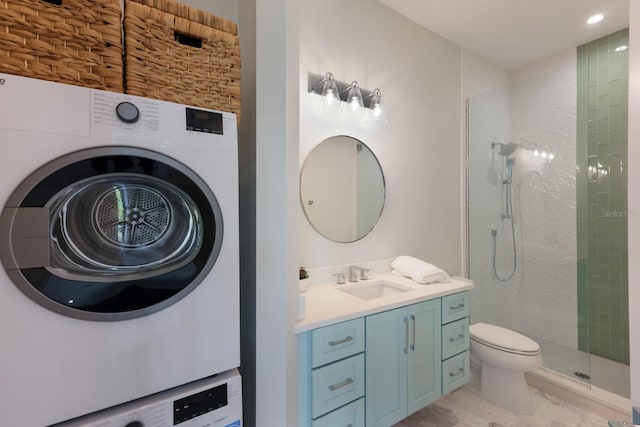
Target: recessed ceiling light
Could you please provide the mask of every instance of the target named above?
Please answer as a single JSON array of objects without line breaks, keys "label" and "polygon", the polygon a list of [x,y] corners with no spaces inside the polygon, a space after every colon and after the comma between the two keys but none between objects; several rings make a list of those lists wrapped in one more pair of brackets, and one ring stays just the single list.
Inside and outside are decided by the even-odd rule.
[{"label": "recessed ceiling light", "polygon": [[596,14],[592,16],[587,20],[587,24],[594,24],[599,22],[605,17],[601,14]]},{"label": "recessed ceiling light", "polygon": [[622,45],[617,47],[613,50],[616,52],[621,52],[628,49],[628,46],[624,45]]}]

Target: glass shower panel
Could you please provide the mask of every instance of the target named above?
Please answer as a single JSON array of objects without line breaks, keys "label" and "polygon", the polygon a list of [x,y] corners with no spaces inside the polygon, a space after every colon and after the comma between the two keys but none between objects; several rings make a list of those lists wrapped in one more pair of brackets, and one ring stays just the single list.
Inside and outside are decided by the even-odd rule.
[{"label": "glass shower panel", "polygon": [[468,102],[468,201],[469,275],[476,284],[471,307],[472,322],[487,322],[515,330],[540,343],[545,367],[582,381],[589,382],[589,354],[579,350],[577,272],[578,252],[576,230],[576,88],[577,84],[575,63],[570,63],[540,75],[470,98]]},{"label": "glass shower panel", "polygon": [[579,348],[590,353],[592,384],[622,396],[630,396],[629,377],[628,279],[627,226],[627,174],[628,74],[628,28],[578,47],[577,52],[578,94],[577,146],[578,154],[578,246],[579,250],[578,277]]}]

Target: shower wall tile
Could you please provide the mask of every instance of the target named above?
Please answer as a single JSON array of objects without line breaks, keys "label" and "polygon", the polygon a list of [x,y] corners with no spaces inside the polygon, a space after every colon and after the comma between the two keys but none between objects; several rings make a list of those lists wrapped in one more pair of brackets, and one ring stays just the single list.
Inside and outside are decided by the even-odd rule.
[{"label": "shower wall tile", "polygon": [[586,253],[588,258],[578,265],[578,323],[579,349],[624,363],[629,362],[628,303],[627,211],[627,152],[628,50],[616,52],[616,48],[623,44],[628,46],[628,30],[623,30],[578,47],[577,74],[577,164],[580,169],[581,157],[586,159],[587,174],[577,174],[577,188],[587,187],[586,191],[577,191],[577,211],[587,213],[586,221],[577,220],[577,245],[579,253]]},{"label": "shower wall tile", "polygon": [[[468,105],[469,152],[468,183],[470,276],[476,284],[471,311],[472,322],[489,322],[516,330],[535,339],[539,338],[576,349],[579,339],[588,340],[588,336],[578,337],[578,321],[588,325],[587,310],[578,315],[576,285],[577,265],[576,227],[577,216],[576,193],[587,194],[587,185],[577,188],[576,175],[587,177],[586,146],[582,151],[582,164],[576,162],[576,96],[577,80],[575,63],[568,62],[557,69],[472,98]],[[510,271],[512,261],[510,221],[501,219],[501,177],[502,159],[489,145],[493,142],[518,142],[523,148],[515,153],[513,196],[517,249],[517,270],[513,278],[505,282],[498,281],[493,272],[493,244],[491,229],[497,229],[496,262],[498,273],[505,277]],[[535,149],[554,153],[553,161],[533,155]],[[583,72],[585,87],[581,95],[583,106],[587,107],[587,75]],[[585,225],[588,217],[586,205],[579,216]],[[596,144],[597,123],[593,123],[593,143]],[[584,261],[582,271],[584,276],[588,276],[587,265]],[[593,117],[597,119],[597,101],[594,106]],[[581,258],[587,260],[586,245]],[[583,136],[587,136],[585,115]],[[578,370],[587,369],[579,365]]]}]

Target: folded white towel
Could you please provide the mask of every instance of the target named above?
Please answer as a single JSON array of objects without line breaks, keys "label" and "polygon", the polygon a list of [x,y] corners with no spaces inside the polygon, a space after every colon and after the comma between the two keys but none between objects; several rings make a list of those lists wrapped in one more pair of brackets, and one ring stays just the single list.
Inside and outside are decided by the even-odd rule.
[{"label": "folded white towel", "polygon": [[449,275],[443,270],[431,264],[416,258],[408,256],[399,256],[390,264],[393,270],[392,273],[409,277],[418,283],[425,284],[436,282],[448,282],[450,279]]}]

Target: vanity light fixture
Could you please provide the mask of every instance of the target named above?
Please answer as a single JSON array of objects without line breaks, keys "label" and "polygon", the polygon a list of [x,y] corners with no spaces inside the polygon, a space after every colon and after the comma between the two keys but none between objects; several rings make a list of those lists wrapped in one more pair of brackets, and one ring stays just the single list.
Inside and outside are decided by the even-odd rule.
[{"label": "vanity light fixture", "polygon": [[322,96],[318,112],[322,114],[340,114],[343,110],[343,105],[341,101],[347,103],[346,110],[352,113],[364,113],[367,121],[372,120],[382,122],[386,122],[385,112],[381,102],[381,93],[379,89],[375,89],[373,92],[360,87],[357,81],[353,81],[349,84],[335,80],[331,72],[327,72],[324,76],[312,73],[308,73],[308,92]]},{"label": "vanity light fixture", "polygon": [[592,25],[597,23],[603,20],[604,16],[601,14],[596,14],[588,18],[587,23],[587,24]]}]

